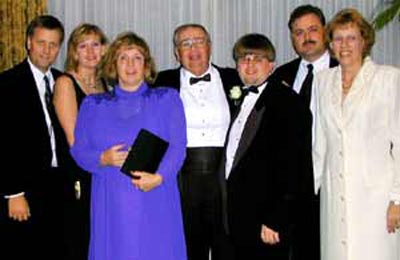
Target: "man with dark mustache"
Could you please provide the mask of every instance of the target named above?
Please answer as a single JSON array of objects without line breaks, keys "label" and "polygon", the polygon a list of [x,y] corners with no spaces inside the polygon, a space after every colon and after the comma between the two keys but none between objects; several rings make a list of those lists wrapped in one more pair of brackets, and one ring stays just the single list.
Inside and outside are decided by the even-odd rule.
[{"label": "man with dark mustache", "polygon": [[[319,71],[337,65],[337,61],[330,57],[325,38],[325,18],[320,8],[310,5],[302,5],[294,9],[290,16],[288,26],[290,30],[292,45],[299,57],[277,68],[272,76],[285,85],[295,90],[302,98],[306,106],[312,107],[311,94],[312,92],[311,87],[314,74]],[[294,227],[292,259],[299,260],[303,259],[312,260],[320,260],[319,197],[319,192],[314,189],[314,180],[312,168],[306,175],[304,176],[301,183],[305,196],[299,199],[296,204],[296,210],[302,212],[301,216]],[[311,147],[311,139],[309,143]]]}]

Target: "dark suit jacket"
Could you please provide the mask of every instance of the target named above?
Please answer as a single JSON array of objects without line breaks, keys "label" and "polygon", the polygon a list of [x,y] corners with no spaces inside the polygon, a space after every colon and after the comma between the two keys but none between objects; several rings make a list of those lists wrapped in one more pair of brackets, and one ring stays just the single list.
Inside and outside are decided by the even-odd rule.
[{"label": "dark suit jacket", "polygon": [[[7,165],[13,170],[3,171],[0,174],[0,182],[2,185],[2,193],[7,195],[25,192],[28,197],[32,193],[41,192],[41,189],[50,181],[47,173],[50,171],[52,154],[48,128],[45,120],[45,116],[32,71],[27,60],[25,60],[11,69],[0,74],[0,84],[3,93],[3,97],[9,98],[8,104],[2,109],[3,117],[3,129],[8,140],[3,146],[6,152],[2,157],[3,162],[2,165]],[[51,118],[56,140],[58,165],[63,165],[63,161],[68,155],[68,148],[67,143],[57,119]],[[52,73],[55,80],[62,73],[52,68]]]},{"label": "dark suit jacket", "polygon": [[[311,169],[311,153],[309,144],[311,133],[311,112],[302,105],[300,98],[294,91],[271,79],[256,103],[246,122],[228,180],[226,182],[226,194],[229,231],[235,244],[248,245],[260,244],[261,223],[279,232],[281,240],[286,241],[290,235],[292,223],[298,212],[293,211],[293,203],[295,198],[301,195],[301,186],[300,182],[305,173]],[[224,172],[224,167],[220,170]]]},{"label": "dark suit jacket", "polygon": [[[300,57],[278,67],[271,76],[273,78],[277,81],[282,83],[288,87],[293,88],[297,73],[301,62],[301,58]],[[303,185],[304,194],[308,194],[308,197],[313,196],[314,192],[314,182],[313,173],[312,169],[306,176],[306,181],[303,181],[304,187]],[[337,59],[330,58],[330,62],[329,67],[333,67],[338,65]],[[311,143],[308,145],[311,146]]]},{"label": "dark suit jacket", "polygon": [[[300,65],[301,59],[300,57],[278,67],[271,76],[271,77],[275,77],[279,82],[279,80],[285,82],[284,84],[293,87],[294,82]],[[334,58],[330,58],[330,62],[329,67],[333,67],[338,65],[338,63]]]},{"label": "dark suit jacket", "polygon": [[[232,112],[234,108],[233,104],[229,98],[229,91],[233,86],[238,85],[242,85],[241,80],[236,70],[232,68],[222,68],[213,64],[211,65],[218,70],[228,102],[229,103],[230,111]],[[175,88],[179,91],[181,86],[180,81],[180,71],[181,67],[178,68],[162,71],[158,73],[155,83],[152,85],[157,86],[167,86]]]}]

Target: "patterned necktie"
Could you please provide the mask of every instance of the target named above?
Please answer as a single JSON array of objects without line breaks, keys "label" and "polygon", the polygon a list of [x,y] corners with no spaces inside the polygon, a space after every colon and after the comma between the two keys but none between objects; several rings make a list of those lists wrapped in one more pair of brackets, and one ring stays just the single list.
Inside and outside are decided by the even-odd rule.
[{"label": "patterned necktie", "polygon": [[[45,84],[45,93],[44,97],[45,97],[46,108],[48,112],[50,118],[49,133],[50,138],[54,138],[52,137],[54,134],[53,123],[56,117],[56,116],[53,105],[52,104],[52,94],[48,77],[45,74],[44,78]],[[52,162],[53,160],[53,153],[52,151],[50,156],[51,160]]]},{"label": "patterned necktie", "polygon": [[308,72],[303,83],[299,95],[300,93],[300,95],[306,103],[308,105],[310,104],[311,94],[311,89],[313,78],[313,65],[311,64],[307,64]]},{"label": "patterned necktie", "polygon": [[202,77],[191,77],[189,82],[191,86],[192,85],[195,84],[200,81],[205,81],[209,82],[211,80],[211,76],[209,73],[207,74]]},{"label": "patterned necktie", "polygon": [[52,93],[51,92],[49,80],[47,76],[44,76],[45,86],[45,97],[46,105],[48,108],[51,102]]},{"label": "patterned necktie", "polygon": [[46,107],[49,114],[51,120],[53,120],[55,115],[55,113],[54,108],[52,104],[52,92],[50,87],[50,83],[48,77],[46,76],[44,76],[45,86],[45,96],[44,94],[45,99]]}]

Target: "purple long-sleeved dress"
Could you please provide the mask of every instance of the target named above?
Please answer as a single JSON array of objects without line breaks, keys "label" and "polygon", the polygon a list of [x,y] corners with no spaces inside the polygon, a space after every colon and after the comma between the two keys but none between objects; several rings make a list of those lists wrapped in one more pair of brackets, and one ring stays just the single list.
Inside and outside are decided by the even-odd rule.
[{"label": "purple long-sleeved dress", "polygon": [[[91,232],[89,260],[186,260],[186,253],[179,196],[177,185],[176,176],[184,160],[186,143],[186,127],[183,107],[178,92],[170,88],[149,88],[147,84],[143,83],[136,92],[123,91],[118,85],[112,92],[87,97],[82,103],[78,117],[75,133],[75,143],[71,150],[73,156],[80,166],[92,173],[91,222]],[[105,150],[116,144],[126,144],[127,148],[133,141],[141,128],[145,128],[167,140],[170,144],[157,172],[163,176],[163,184],[148,192],[143,192],[135,188],[130,178],[120,172],[118,167],[100,166],[99,162],[100,154]]]}]

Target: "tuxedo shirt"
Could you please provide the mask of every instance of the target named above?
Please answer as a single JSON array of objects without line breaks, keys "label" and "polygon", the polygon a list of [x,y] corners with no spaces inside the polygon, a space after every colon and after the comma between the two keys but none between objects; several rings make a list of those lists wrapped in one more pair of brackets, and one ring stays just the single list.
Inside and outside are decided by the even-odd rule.
[{"label": "tuxedo shirt", "polygon": [[228,179],[240,140],[248,118],[258,99],[268,83],[266,83],[258,87],[259,93],[249,92],[244,99],[241,105],[240,111],[238,115],[232,125],[231,129],[229,133],[229,137],[226,150],[226,154],[225,175],[226,179]]},{"label": "tuxedo shirt", "polygon": [[223,147],[230,121],[230,116],[229,107],[223,87],[221,79],[217,69],[210,65],[208,70],[202,76],[208,73],[212,76],[210,81],[200,81],[192,85],[189,82],[191,77],[197,77],[182,67],[180,70],[180,79],[181,81],[180,96],[184,106],[187,128],[187,147]]}]

